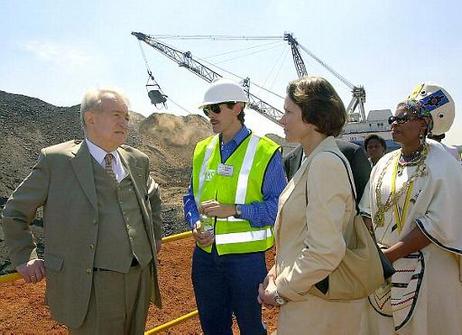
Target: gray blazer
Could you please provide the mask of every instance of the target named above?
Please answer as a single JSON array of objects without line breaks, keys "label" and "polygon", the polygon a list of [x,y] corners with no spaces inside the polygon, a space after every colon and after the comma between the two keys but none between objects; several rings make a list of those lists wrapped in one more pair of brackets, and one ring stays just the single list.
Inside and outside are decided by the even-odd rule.
[{"label": "gray blazer", "polygon": [[[92,287],[94,250],[91,246],[96,244],[98,231],[98,207],[91,158],[87,145],[81,141],[70,141],[42,149],[39,160],[29,175],[18,187],[6,203],[3,214],[3,228],[12,263],[17,266],[37,257],[35,244],[29,226],[36,213],[37,208],[43,206],[44,210],[44,237],[46,242],[44,257],[47,286],[46,298],[54,319],[67,325],[72,328],[78,328],[82,323],[87,312]],[[141,210],[153,257],[151,282],[154,302],[160,306],[160,298],[156,267],[156,239],[160,239],[160,198],[158,186],[149,175],[149,161],[146,155],[135,149],[124,145],[117,149],[133,183],[137,199]]]}]

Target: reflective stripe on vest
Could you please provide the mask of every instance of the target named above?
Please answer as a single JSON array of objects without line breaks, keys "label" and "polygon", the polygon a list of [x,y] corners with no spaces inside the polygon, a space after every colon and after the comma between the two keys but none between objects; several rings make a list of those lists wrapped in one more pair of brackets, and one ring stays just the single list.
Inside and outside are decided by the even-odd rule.
[{"label": "reflective stripe on vest", "polygon": [[218,143],[219,135],[217,135],[212,138],[206,149],[205,155],[202,163],[200,172],[199,177],[199,185],[197,195],[195,196],[195,200],[198,208],[200,203],[200,198],[202,191],[204,183],[206,169],[208,164],[208,162],[214,150],[217,143]]},{"label": "reflective stripe on vest", "polygon": [[247,242],[264,240],[272,236],[272,229],[268,227],[268,228],[261,230],[245,232],[237,233],[220,234],[215,237],[215,243],[218,245]]},{"label": "reflective stripe on vest", "polygon": [[[193,191],[197,205],[206,200],[215,199],[225,204],[246,204],[263,201],[262,187],[265,171],[274,153],[280,147],[269,139],[260,137],[250,134],[236,149],[225,162],[233,167],[234,173],[230,176],[219,175],[217,170],[221,160],[219,139],[218,134],[198,143],[194,152],[193,171]],[[271,225],[260,227],[252,227],[249,221],[239,218],[230,217],[226,218],[216,218],[215,225],[215,243],[218,254],[234,254],[264,251],[272,246],[274,239]],[[211,247],[203,248],[207,252],[211,252]]]},{"label": "reflective stripe on vest", "polygon": [[260,139],[258,136],[252,135],[245,154],[243,164],[239,176],[237,187],[235,200],[234,204],[244,204],[245,202],[247,191],[248,179],[251,167],[252,167],[255,156],[257,145]]},{"label": "reflective stripe on vest", "polygon": [[[243,164],[241,168],[238,180],[235,199],[235,204],[244,204],[245,202],[247,191],[248,179],[251,167],[252,167],[257,147],[260,137],[252,134],[244,157]],[[200,203],[200,198],[203,189],[206,169],[209,164],[209,160],[216,145],[218,141],[218,135],[216,135],[207,146],[203,162],[202,161],[201,170],[199,176],[199,187],[197,195],[195,198],[198,207]]]}]

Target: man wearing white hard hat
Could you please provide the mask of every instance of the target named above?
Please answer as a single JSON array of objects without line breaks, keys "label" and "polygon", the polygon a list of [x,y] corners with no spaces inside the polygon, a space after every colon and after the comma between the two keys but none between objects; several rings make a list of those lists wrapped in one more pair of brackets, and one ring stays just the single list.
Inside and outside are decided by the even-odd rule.
[{"label": "man wearing white hard hat", "polygon": [[257,301],[258,285],[266,277],[265,251],[273,246],[273,225],[276,217],[278,197],[287,183],[282,163],[282,158],[279,146],[267,137],[257,137],[244,124],[244,108],[249,99],[241,86],[227,79],[219,79],[211,84],[205,93],[201,107],[208,118],[216,135],[208,137],[197,144],[194,152],[191,185],[184,199],[185,220],[190,224],[196,244],[193,256],[192,273],[192,280],[202,328],[206,335],[232,334],[232,314],[236,317],[241,334],[266,334],[266,329],[261,318],[261,307]]},{"label": "man wearing white hard hat", "polygon": [[433,121],[433,128],[427,137],[441,143],[445,150],[453,156],[456,160],[460,161],[460,157],[457,148],[445,144],[441,142],[445,137],[445,133],[449,130],[453,123],[455,116],[455,106],[454,101],[447,91],[439,85],[431,83],[423,83],[416,86],[409,97],[411,99],[419,100],[431,113]]}]

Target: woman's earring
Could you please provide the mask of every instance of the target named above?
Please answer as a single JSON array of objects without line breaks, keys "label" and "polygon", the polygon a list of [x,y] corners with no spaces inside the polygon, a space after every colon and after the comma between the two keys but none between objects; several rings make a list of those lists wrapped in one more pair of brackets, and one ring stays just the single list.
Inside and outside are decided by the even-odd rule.
[{"label": "woman's earring", "polygon": [[419,136],[420,145],[424,145],[425,141],[425,136],[421,133]]}]

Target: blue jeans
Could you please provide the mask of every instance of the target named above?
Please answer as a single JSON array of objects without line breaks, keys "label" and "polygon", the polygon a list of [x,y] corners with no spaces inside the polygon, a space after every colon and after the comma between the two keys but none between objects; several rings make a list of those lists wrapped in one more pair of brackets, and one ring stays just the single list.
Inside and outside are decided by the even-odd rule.
[{"label": "blue jeans", "polygon": [[241,335],[262,335],[267,334],[261,318],[261,306],[257,300],[259,283],[263,282],[267,272],[264,252],[259,252],[246,254],[218,255],[215,246],[213,246],[211,255],[196,246],[193,256],[192,269],[192,279],[201,326],[205,335],[232,335],[232,313],[236,317]]}]

